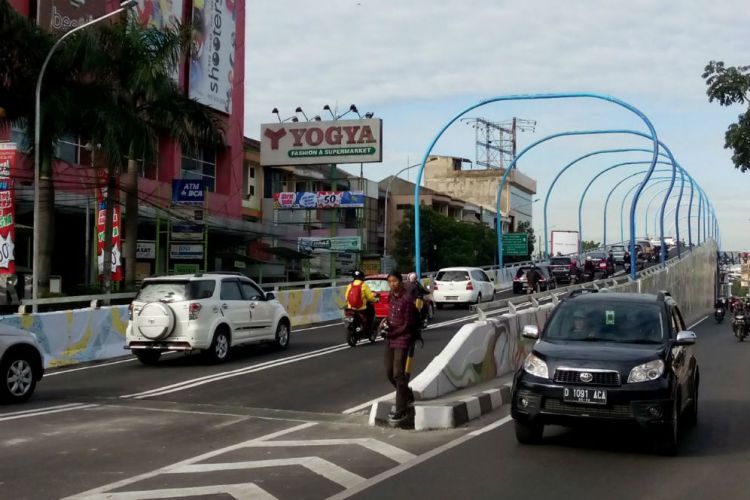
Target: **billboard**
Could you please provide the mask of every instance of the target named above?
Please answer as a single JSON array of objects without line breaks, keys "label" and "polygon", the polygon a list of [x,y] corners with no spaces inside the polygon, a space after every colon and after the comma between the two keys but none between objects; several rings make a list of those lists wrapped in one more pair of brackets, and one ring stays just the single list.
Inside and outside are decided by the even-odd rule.
[{"label": "billboard", "polygon": [[16,143],[0,143],[0,274],[15,274],[15,268],[14,241],[15,243],[14,181],[16,166],[17,155]]},{"label": "billboard", "polygon": [[261,124],[261,165],[291,165],[357,163],[382,162],[382,119],[373,119],[300,122]]},{"label": "billboard", "polygon": [[327,238],[319,237],[304,237],[298,238],[298,251],[302,253],[334,253],[357,252],[361,251],[361,238],[358,236],[342,236],[340,237],[331,237]]},{"label": "billboard", "polygon": [[360,208],[364,207],[364,193],[357,191],[320,191],[316,192],[280,192],[273,195],[275,209],[307,209],[330,208]]},{"label": "billboard", "polygon": [[579,248],[579,233],[576,231],[555,231],[554,229],[551,233],[551,256],[562,255],[571,255],[578,254]]},{"label": "billboard", "polygon": [[132,11],[141,25],[148,28],[155,28],[163,31],[170,30],[175,30],[182,23],[183,7],[183,2],[180,0],[138,0],[136,6]]},{"label": "billboard", "polygon": [[114,10],[119,6],[119,2],[109,2],[105,0],[38,0],[38,12],[37,16],[38,26],[48,31],[58,33],[63,33]]},{"label": "billboard", "polygon": [[230,114],[232,110],[232,102],[231,98],[233,89],[235,50],[236,12],[239,2],[227,0],[196,0],[193,4],[193,31],[189,70],[189,96],[197,101],[218,111]]},{"label": "billboard", "polygon": [[[96,224],[97,240],[97,258],[99,279],[103,279],[104,254],[106,227],[107,172],[103,169],[99,169],[100,185],[97,189],[97,220]],[[117,202],[119,196],[116,188],[113,198],[115,204],[113,208],[112,233],[111,264],[111,281],[121,281],[123,277],[121,261],[121,238],[120,234],[121,214],[121,210],[120,206]]]}]

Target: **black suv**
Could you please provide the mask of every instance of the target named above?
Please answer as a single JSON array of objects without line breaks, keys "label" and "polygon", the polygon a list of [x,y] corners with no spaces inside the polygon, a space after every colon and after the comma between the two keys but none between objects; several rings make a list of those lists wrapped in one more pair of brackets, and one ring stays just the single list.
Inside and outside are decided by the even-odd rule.
[{"label": "black suv", "polygon": [[[554,276],[547,265],[541,264],[536,264],[535,267],[539,274],[538,291],[547,291],[551,289],[557,288],[557,283]],[[513,293],[516,294],[528,292],[530,287],[527,278],[527,274],[532,268],[531,264],[520,267],[517,271],[515,276],[513,279]]]},{"label": "black suv", "polygon": [[575,258],[563,256],[558,256],[554,257],[551,257],[549,263],[549,268],[555,279],[556,283],[569,284],[579,280],[581,272],[577,265]]},{"label": "black suv", "polygon": [[661,451],[670,455],[676,451],[678,428],[681,421],[691,425],[697,422],[699,369],[694,353],[695,334],[686,330],[682,316],[676,303],[667,293],[656,294],[596,293],[581,295],[562,301],[552,314],[540,336],[536,326],[528,325],[523,330],[524,337],[538,340],[514,377],[511,412],[514,419],[517,440],[522,443],[536,442],[542,437],[544,424],[571,425],[584,424],[591,421],[634,422],[656,434]]}]

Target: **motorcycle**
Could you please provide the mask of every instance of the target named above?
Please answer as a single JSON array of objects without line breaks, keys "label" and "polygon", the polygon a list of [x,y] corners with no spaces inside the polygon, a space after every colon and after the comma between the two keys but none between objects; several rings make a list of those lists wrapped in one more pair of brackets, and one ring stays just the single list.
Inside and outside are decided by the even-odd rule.
[{"label": "motorcycle", "polygon": [[723,320],[725,316],[725,311],[723,307],[717,307],[715,311],[715,318],[716,322],[720,324]]},{"label": "motorcycle", "polygon": [[372,344],[378,339],[378,326],[374,322],[369,322],[366,315],[366,311],[347,308],[345,310],[344,320],[347,330],[347,342],[351,347],[355,347],[359,340],[367,338]]},{"label": "motorcycle", "polygon": [[733,320],[733,330],[734,334],[739,341],[742,342],[748,334],[748,327],[746,322],[744,313],[741,312],[735,316]]}]

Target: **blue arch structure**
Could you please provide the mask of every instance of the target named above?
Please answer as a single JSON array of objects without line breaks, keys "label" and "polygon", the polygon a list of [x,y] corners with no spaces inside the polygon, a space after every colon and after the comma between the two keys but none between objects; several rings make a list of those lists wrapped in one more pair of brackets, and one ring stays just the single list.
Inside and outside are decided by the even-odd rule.
[{"label": "blue arch structure", "polygon": [[[668,198],[674,183],[674,179],[676,172],[675,167],[679,165],[675,160],[671,150],[661,141],[657,139],[658,146],[666,151],[667,156],[670,160],[673,167],[673,181],[662,205],[662,213],[663,215],[666,204]],[[544,214],[545,220],[545,245],[546,243],[547,224],[546,215],[546,210],[547,200],[554,186],[561,175],[576,162],[576,160],[562,169],[556,176],[551,184],[547,194],[547,198],[545,201],[545,210]],[[633,130],[629,130],[623,133],[635,135],[651,139],[651,137],[641,132]],[[661,239],[661,247],[664,248],[663,233],[663,216],[660,227]],[[631,232],[634,231],[634,211],[632,206],[631,209]],[[655,163],[652,159],[652,164],[647,175],[649,178],[654,169]],[[631,255],[634,250],[634,235],[631,233]],[[635,269],[635,261],[631,262],[631,269]],[[663,156],[657,149],[657,155]],[[640,197],[640,190],[636,195]],[[647,152],[651,152],[651,150],[644,150]],[[637,203],[636,198],[633,202]],[[633,276],[636,274],[633,270]]]},{"label": "blue arch structure", "polygon": [[[499,96],[484,100],[466,108],[448,121],[437,134],[428,147],[423,157],[416,181],[414,201],[415,251],[416,273],[421,277],[420,213],[419,196],[421,179],[429,156],[436,143],[450,125],[472,110],[490,103],[509,101],[530,100],[543,100],[581,98],[588,98],[600,100],[612,103],[626,109],[636,115],[644,122],[650,133],[650,137],[653,142],[653,153],[652,164],[646,176],[645,181],[649,178],[656,165],[658,150],[658,139],[655,128],[645,114],[633,106],[621,100],[614,97],[596,93],[576,92],[578,93],[555,93]],[[500,268],[503,264],[502,253],[502,224],[498,223],[496,229],[498,236],[498,264]],[[511,163],[506,170],[501,181],[501,189],[505,184],[510,171],[514,168],[521,155],[520,153]],[[634,197],[631,209],[631,220],[634,215],[640,191]],[[634,250],[634,234],[631,240],[631,251]],[[497,221],[500,222],[501,215],[498,208]],[[534,146],[530,146],[521,153],[525,153]],[[537,141],[536,145],[545,141]],[[498,195],[498,206],[500,197]]]},{"label": "blue arch structure", "polygon": [[[620,217],[621,219],[621,236],[623,236],[624,224],[623,220],[624,210],[624,206],[629,196],[634,190],[640,186],[640,183],[636,183],[627,191],[621,203]],[[650,187],[670,181],[672,179],[669,177],[655,177],[650,180],[654,181],[644,188],[644,191]]]}]

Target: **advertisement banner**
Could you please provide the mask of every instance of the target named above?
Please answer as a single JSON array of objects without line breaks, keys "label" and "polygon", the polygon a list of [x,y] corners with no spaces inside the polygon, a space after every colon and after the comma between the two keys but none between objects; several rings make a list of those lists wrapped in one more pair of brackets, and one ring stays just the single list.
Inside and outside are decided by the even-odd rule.
[{"label": "advertisement banner", "polygon": [[230,114],[232,110],[233,70],[235,55],[236,10],[239,2],[226,0],[203,0],[193,2],[193,35],[189,69],[189,97],[218,111]]},{"label": "advertisement banner", "polygon": [[141,25],[147,28],[155,28],[163,31],[170,30],[175,30],[182,23],[183,7],[183,2],[179,0],[138,0],[137,5],[132,11]]},{"label": "advertisement banner", "polygon": [[[103,279],[104,252],[105,242],[106,201],[107,195],[107,172],[103,169],[99,171],[99,185],[96,190],[97,192],[97,221],[96,225],[97,241],[97,253],[98,271],[99,279]],[[120,212],[120,206],[116,202],[113,210],[112,233],[112,248],[111,281],[121,281],[123,277],[121,261]],[[118,200],[117,189],[115,189],[114,199]]]},{"label": "advertisement banner", "polygon": [[360,191],[321,191],[319,192],[284,192],[274,193],[274,208],[279,209],[306,209],[329,208],[360,208],[364,207],[364,193]]},{"label": "advertisement banner", "polygon": [[270,123],[261,125],[261,165],[293,165],[316,164],[365,163],[382,162],[382,119],[372,119],[356,120],[335,120],[325,121]]},{"label": "advertisement banner", "polygon": [[38,13],[37,18],[39,27],[48,31],[56,33],[63,33],[114,10],[119,6],[119,2],[109,2],[105,0],[38,0]]},{"label": "advertisement banner", "polygon": [[14,244],[15,240],[14,185],[17,149],[15,143],[0,143],[0,274],[15,274]]},{"label": "advertisement banner", "polygon": [[358,236],[343,236],[339,237],[321,238],[323,237],[304,237],[298,238],[298,251],[302,253],[334,253],[357,252],[361,251],[361,238]]},{"label": "advertisement banner", "polygon": [[203,260],[203,244],[170,244],[170,259],[199,260]]}]

